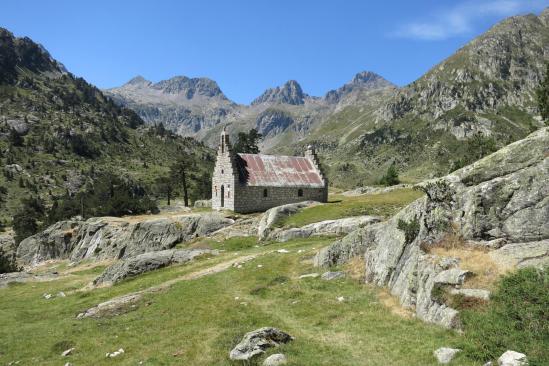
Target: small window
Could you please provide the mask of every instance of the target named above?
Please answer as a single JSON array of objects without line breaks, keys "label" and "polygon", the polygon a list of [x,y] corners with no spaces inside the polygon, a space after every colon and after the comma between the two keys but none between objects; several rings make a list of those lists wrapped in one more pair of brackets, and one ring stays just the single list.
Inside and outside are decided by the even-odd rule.
[{"label": "small window", "polygon": [[298,197],[302,197],[303,195],[303,189],[298,189]]},{"label": "small window", "polygon": [[217,186],[214,186],[215,196],[216,198],[217,196]]},{"label": "small window", "polygon": [[224,174],[224,169],[221,169],[221,174]]},{"label": "small window", "polygon": [[263,191],[263,197],[268,197],[268,191],[269,190],[265,189]]}]

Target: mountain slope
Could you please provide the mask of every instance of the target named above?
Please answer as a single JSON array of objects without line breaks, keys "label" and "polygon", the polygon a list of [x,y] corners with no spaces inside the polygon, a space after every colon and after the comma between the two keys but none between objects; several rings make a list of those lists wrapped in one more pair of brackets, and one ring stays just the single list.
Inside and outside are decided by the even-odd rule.
[{"label": "mountain slope", "polygon": [[500,22],[484,34],[473,40],[413,83],[366,104],[351,103],[336,111],[299,143],[292,146],[280,147],[278,151],[288,153],[300,152],[305,144],[316,143],[331,169],[330,175],[339,185],[348,186],[375,182],[393,162],[405,179],[414,181],[447,173],[451,170],[469,163],[504,145],[521,138],[543,125],[535,101],[535,90],[542,79],[549,54],[549,11],[545,10],[540,16],[530,15],[513,17]]},{"label": "mountain slope", "polygon": [[0,177],[0,186],[7,188],[7,193],[1,197],[6,204],[0,215],[4,220],[11,216],[19,206],[19,199],[36,193],[48,202],[69,193],[73,194],[93,182],[93,171],[109,170],[126,179],[131,179],[145,186],[150,185],[157,176],[166,174],[170,163],[179,156],[187,156],[191,160],[203,162],[197,171],[206,172],[213,162],[211,150],[191,139],[176,137],[158,129],[154,130],[142,127],[143,122],[133,111],[119,107],[97,89],[85,81],[70,74],[41,47],[27,38],[16,38],[8,30],[0,29],[0,161],[3,173]]}]

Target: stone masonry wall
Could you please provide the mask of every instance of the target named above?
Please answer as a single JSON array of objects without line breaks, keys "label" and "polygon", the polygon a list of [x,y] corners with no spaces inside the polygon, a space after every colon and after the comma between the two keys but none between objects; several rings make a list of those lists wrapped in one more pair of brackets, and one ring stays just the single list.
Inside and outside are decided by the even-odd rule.
[{"label": "stone masonry wall", "polygon": [[[325,202],[326,188],[274,187],[250,186],[238,184],[235,191],[236,201],[233,211],[243,213],[260,211],[264,211],[271,208],[285,204],[306,201],[314,201]],[[302,189],[304,195],[298,196],[298,190]],[[264,190],[267,189],[267,197],[264,197]]]}]

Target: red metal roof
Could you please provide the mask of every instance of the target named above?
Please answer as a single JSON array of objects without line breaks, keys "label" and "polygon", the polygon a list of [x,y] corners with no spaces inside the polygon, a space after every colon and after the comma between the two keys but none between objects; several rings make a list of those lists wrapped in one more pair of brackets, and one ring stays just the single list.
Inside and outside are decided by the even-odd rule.
[{"label": "red metal roof", "polygon": [[258,154],[238,154],[237,162],[241,181],[250,186],[300,187],[309,187],[320,188],[324,187],[324,183],[319,171],[315,167],[311,160],[305,157],[268,155]]}]

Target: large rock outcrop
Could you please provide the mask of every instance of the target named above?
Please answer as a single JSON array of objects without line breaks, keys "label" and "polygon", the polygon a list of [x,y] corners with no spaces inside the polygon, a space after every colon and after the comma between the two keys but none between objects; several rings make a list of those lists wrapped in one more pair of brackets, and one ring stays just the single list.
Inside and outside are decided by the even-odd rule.
[{"label": "large rock outcrop", "polygon": [[440,274],[458,265],[428,254],[423,250],[438,243],[449,233],[492,250],[495,242],[501,247],[491,252],[493,258],[511,261],[505,263],[541,265],[549,263],[549,175],[549,128],[543,128],[481,160],[438,180],[426,182],[420,186],[427,194],[402,210],[387,222],[376,224],[357,230],[318,253],[315,259],[316,265],[333,265],[343,263],[354,256],[363,256],[365,262],[364,279],[379,286],[387,286],[393,295],[398,296],[404,306],[415,307],[417,316],[425,321],[437,323],[450,328],[459,326],[458,312],[431,296],[433,289],[439,286],[456,286],[443,279],[448,277]]},{"label": "large rock outcrop", "polygon": [[302,201],[304,202],[293,203],[280,206],[274,207],[268,210],[262,215],[260,220],[258,224],[257,234],[259,239],[262,240],[266,239],[275,226],[277,222],[285,217],[290,216],[298,212],[303,208],[310,207],[320,203],[313,201]]},{"label": "large rock outcrop", "polygon": [[196,237],[207,235],[226,226],[230,225],[235,222],[217,213],[208,214],[192,214],[154,219],[133,223],[129,220],[109,217],[92,218],[85,221],[79,220],[73,220],[61,221],[49,227],[42,232],[23,240],[18,247],[17,254],[23,264],[33,265],[49,259],[69,259],[73,261],[80,261],[86,259],[119,259],[133,257],[143,253],[171,249],[178,243],[188,241]]},{"label": "large rock outcrop", "polygon": [[206,254],[217,255],[217,251],[205,249],[182,249],[178,250],[172,249],[153,252],[149,252],[138,255],[134,257],[119,261],[106,269],[99,277],[94,280],[94,285],[110,285],[115,284],[127,278],[134,277],[141,274],[168,266],[174,264],[180,264],[192,261],[196,257]]},{"label": "large rock outcrop", "polygon": [[333,235],[340,235],[347,234],[359,228],[376,223],[381,221],[381,217],[365,215],[332,220],[327,220],[306,225],[302,227],[285,229],[278,228],[271,231],[266,238],[281,242],[285,242],[297,238],[307,238],[312,236]]}]

